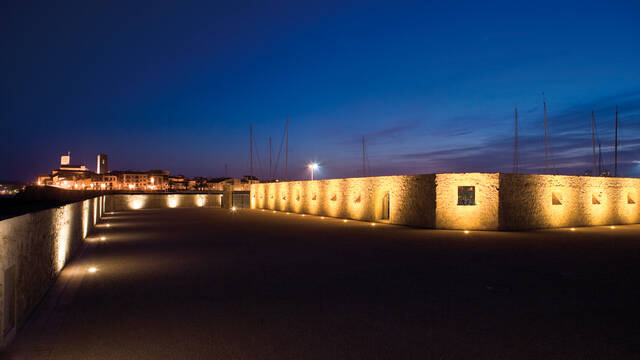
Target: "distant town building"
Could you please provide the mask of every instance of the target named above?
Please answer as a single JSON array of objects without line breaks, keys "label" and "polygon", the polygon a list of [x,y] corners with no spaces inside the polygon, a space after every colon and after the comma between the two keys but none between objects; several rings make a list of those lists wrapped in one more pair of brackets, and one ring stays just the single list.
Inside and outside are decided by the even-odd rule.
[{"label": "distant town building", "polygon": [[97,159],[97,174],[101,174],[100,175],[108,173],[108,156],[105,154],[98,154]]},{"label": "distant town building", "polygon": [[85,165],[72,165],[70,153],[61,157],[60,168],[51,171],[51,173],[39,175],[37,179],[37,185],[44,186],[53,186],[73,190],[108,190],[141,191],[222,191],[225,185],[231,185],[234,191],[250,191],[250,185],[260,182],[258,178],[251,176],[245,176],[241,178],[211,178],[197,177],[190,179],[184,175],[170,176],[170,172],[166,170],[134,171],[129,170],[123,171],[109,171],[108,164],[108,156],[104,154],[98,154],[96,172],[90,171]]}]

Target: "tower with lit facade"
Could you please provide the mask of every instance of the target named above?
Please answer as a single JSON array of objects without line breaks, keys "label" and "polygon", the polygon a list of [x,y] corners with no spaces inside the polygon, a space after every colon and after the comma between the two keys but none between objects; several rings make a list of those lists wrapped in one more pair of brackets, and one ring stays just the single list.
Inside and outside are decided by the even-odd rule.
[{"label": "tower with lit facade", "polygon": [[108,158],[106,154],[98,154],[97,159],[97,174],[107,174],[108,172]]}]

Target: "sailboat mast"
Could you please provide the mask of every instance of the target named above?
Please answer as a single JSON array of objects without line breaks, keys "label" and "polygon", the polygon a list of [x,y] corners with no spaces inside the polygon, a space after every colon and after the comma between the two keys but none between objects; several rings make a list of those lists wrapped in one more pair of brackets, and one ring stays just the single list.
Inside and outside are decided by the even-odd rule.
[{"label": "sailboat mast", "polygon": [[286,181],[288,178],[288,150],[289,130],[289,122],[290,118],[288,114],[287,116],[286,127],[286,138],[285,157],[285,173],[284,177]]},{"label": "sailboat mast", "polygon": [[518,175],[519,169],[518,148],[518,115],[517,106],[515,109],[515,116],[514,137],[514,151],[513,168],[513,172]]},{"label": "sailboat mast", "polygon": [[615,128],[615,141],[614,160],[614,177],[617,177],[617,167],[618,147],[618,107],[616,104],[616,109]]},{"label": "sailboat mast", "polygon": [[251,123],[250,126],[250,174],[253,178],[254,173],[253,162],[253,127]]},{"label": "sailboat mast", "polygon": [[546,102],[544,99],[544,92],[543,94],[543,98],[544,120],[544,132],[545,130],[544,136],[545,158],[545,172],[549,172],[548,148],[548,139],[549,133],[548,128],[547,115]]},{"label": "sailboat mast", "polygon": [[593,176],[597,176],[596,159],[596,153],[595,146],[596,148],[595,135],[595,123],[594,110],[592,110],[591,119],[592,140],[593,161]]},{"label": "sailboat mast", "polygon": [[365,138],[366,137],[362,136],[362,171],[363,177],[366,177],[366,155],[365,142]]},{"label": "sailboat mast", "polygon": [[598,146],[598,175],[599,177],[602,173],[602,159],[601,148],[601,144],[599,141]]},{"label": "sailboat mast", "polygon": [[273,138],[269,137],[269,180],[272,180],[272,139]]}]

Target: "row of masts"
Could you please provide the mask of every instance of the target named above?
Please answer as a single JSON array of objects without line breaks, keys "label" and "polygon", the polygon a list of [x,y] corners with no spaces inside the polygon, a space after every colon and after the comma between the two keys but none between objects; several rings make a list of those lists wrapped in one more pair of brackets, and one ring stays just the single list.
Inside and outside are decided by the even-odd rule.
[{"label": "row of masts", "polygon": [[[289,131],[290,117],[288,114],[286,122],[284,138],[285,146],[284,179],[288,179],[288,171]],[[250,145],[250,174],[253,178],[255,176],[254,159],[254,151],[255,139],[253,129],[253,124],[250,124],[250,137],[249,141]],[[269,160],[268,179],[271,180],[275,178],[277,174],[277,164],[275,170],[273,164],[273,155],[272,138],[271,135],[268,139],[269,147]],[[365,137],[363,134],[362,139],[362,176],[367,176],[366,155],[366,148]],[[225,163],[225,177],[227,171]],[[258,159],[259,161],[259,154]]]},{"label": "row of masts", "polygon": [[[551,134],[547,113],[547,108],[546,101],[543,93],[543,115],[544,137],[545,171],[549,172],[550,168],[554,174],[556,169],[552,151]],[[602,160],[601,143],[597,136],[597,130],[594,109],[591,112],[591,132],[592,138],[593,176],[600,176],[604,174],[602,166]],[[516,106],[514,110],[514,144],[513,167],[513,173],[518,174],[520,170],[520,163],[518,143],[518,110]],[[286,122],[284,138],[285,150],[284,179],[288,179],[288,171],[289,129],[290,117],[288,114]],[[615,119],[614,164],[614,177],[617,177],[618,147],[618,106],[616,106]],[[255,141],[252,124],[250,124],[250,175],[254,178],[254,157],[253,152]],[[273,155],[272,138],[269,136],[269,164],[268,177],[271,181],[276,175],[277,169],[277,164],[274,172],[273,165]],[[363,134],[362,139],[362,176],[367,176],[367,162],[365,137]],[[596,160],[596,141],[598,144],[598,152]],[[225,177],[227,172],[227,166],[225,163]]]},{"label": "row of masts", "polygon": [[[554,173],[556,172],[552,154],[551,137],[550,129],[547,114],[547,107],[543,92],[543,119],[544,133],[545,171],[549,172],[550,165]],[[593,160],[593,176],[601,176],[607,173],[602,166],[602,160],[601,143],[599,139],[597,140],[598,146],[598,154],[596,160],[596,148],[597,130],[594,111],[592,108],[591,115],[592,152]],[[513,173],[519,174],[519,161],[518,136],[518,110],[516,106],[514,113],[514,144],[513,167]],[[616,104],[615,119],[614,161],[614,177],[617,177],[618,151],[618,107]]]}]

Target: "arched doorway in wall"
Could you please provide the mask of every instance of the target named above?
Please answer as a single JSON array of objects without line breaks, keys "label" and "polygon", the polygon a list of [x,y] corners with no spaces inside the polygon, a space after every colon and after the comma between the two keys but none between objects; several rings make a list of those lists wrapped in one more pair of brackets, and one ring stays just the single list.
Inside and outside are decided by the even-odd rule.
[{"label": "arched doorway in wall", "polygon": [[381,216],[380,220],[389,220],[390,212],[390,197],[389,192],[385,193],[382,199],[382,205],[381,210],[382,208]]}]

